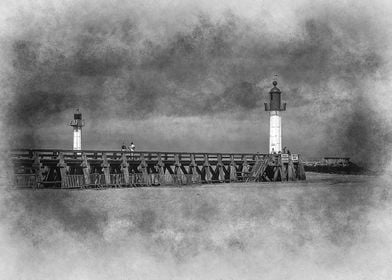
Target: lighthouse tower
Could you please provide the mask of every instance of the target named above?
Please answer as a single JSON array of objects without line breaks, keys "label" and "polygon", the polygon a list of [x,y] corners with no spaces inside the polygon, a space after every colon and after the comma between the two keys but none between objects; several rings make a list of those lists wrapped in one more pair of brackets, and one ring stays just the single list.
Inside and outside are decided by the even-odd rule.
[{"label": "lighthouse tower", "polygon": [[73,150],[81,150],[82,136],[82,128],[84,125],[84,120],[82,120],[82,115],[79,109],[75,109],[74,112],[74,118],[70,123],[69,125],[73,127]]},{"label": "lighthouse tower", "polygon": [[276,87],[278,82],[273,81],[273,87],[270,91],[270,102],[265,104],[265,111],[268,111],[270,115],[270,133],[269,148],[269,152],[272,153],[282,151],[282,136],[281,117],[280,112],[286,110],[286,103],[281,104],[281,93],[280,89]]}]

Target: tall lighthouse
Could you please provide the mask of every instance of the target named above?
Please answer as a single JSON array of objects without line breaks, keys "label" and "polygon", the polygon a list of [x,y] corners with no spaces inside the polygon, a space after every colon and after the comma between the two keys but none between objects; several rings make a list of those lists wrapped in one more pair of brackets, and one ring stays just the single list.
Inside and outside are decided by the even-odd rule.
[{"label": "tall lighthouse", "polygon": [[273,87],[270,91],[270,102],[265,104],[265,111],[268,111],[270,115],[270,133],[269,148],[269,152],[272,153],[282,151],[282,133],[281,120],[281,116],[280,112],[286,110],[286,103],[281,104],[281,92],[279,88],[277,88],[277,81],[273,81]]},{"label": "tall lighthouse", "polygon": [[75,109],[74,112],[74,118],[70,123],[69,125],[73,127],[73,150],[81,150],[82,138],[82,128],[84,125],[84,120],[82,120],[82,115],[79,109]]}]

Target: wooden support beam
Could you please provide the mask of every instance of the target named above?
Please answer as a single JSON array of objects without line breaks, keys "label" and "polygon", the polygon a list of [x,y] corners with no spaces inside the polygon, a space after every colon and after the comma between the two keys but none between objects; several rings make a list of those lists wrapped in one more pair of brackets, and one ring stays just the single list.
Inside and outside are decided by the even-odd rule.
[{"label": "wooden support beam", "polygon": [[273,181],[279,181],[281,172],[279,171],[281,171],[281,167],[277,166],[275,166],[274,169],[274,174]]},{"label": "wooden support beam", "polygon": [[187,171],[185,166],[181,165],[180,167],[182,171],[183,174],[188,174],[188,171]]},{"label": "wooden support beam", "polygon": [[287,181],[287,164],[283,163],[281,165],[281,180],[283,181]]},{"label": "wooden support beam", "polygon": [[181,170],[182,163],[181,165],[179,154],[175,154],[174,157],[174,162],[175,160],[174,167],[174,174],[177,175],[181,175],[182,173],[182,168]]},{"label": "wooden support beam", "polygon": [[157,161],[156,167],[158,170],[158,180],[159,180],[158,184],[164,185],[166,184],[165,169],[165,165],[162,159],[161,153],[158,153],[157,157],[158,159],[158,163]]},{"label": "wooden support beam", "polygon": [[202,176],[202,169],[198,166],[196,166],[196,170],[199,175]]},{"label": "wooden support beam", "polygon": [[212,166],[210,166],[210,168],[212,176],[211,181],[215,181],[215,182],[219,180],[219,170],[217,166],[215,168]]},{"label": "wooden support beam", "polygon": [[35,187],[40,187],[43,181],[43,168],[40,158],[39,152],[33,152],[33,160],[32,169],[33,169],[36,176],[36,180],[37,184],[36,183]]},{"label": "wooden support beam", "polygon": [[192,183],[194,183],[198,181],[198,177],[201,173],[198,169],[198,167],[195,161],[195,157],[194,154],[191,154],[190,157],[191,162],[189,166],[189,174],[192,174]]},{"label": "wooden support beam", "polygon": [[224,173],[224,179],[225,177],[224,181],[228,181],[230,177],[230,170],[229,172],[230,167],[229,165],[227,166],[222,166],[222,169]]},{"label": "wooden support beam", "polygon": [[303,158],[299,155],[298,154],[299,159],[298,160],[298,179],[301,180],[306,180],[306,177],[304,165],[302,159]]},{"label": "wooden support beam", "polygon": [[290,156],[289,160],[288,165],[287,175],[288,173],[288,180],[290,181],[294,181],[296,179],[295,168],[292,160]]},{"label": "wooden support beam", "polygon": [[288,173],[287,175],[288,169],[289,155],[287,154],[281,154],[281,158],[280,158],[282,170],[281,169],[282,174],[281,175],[282,177],[282,181],[287,181],[288,179]]},{"label": "wooden support beam", "polygon": [[65,163],[64,154],[61,152],[60,151],[57,158],[59,162],[57,165],[57,168],[58,166],[60,170],[61,184],[61,188],[66,188],[68,187],[66,178],[67,174],[67,164]]},{"label": "wooden support beam", "polygon": [[180,175],[184,174],[182,169],[183,167],[180,161],[180,157],[179,154],[175,154],[174,157],[174,162],[175,160],[174,167],[174,172],[173,181],[175,185],[179,185],[183,184],[182,180],[182,176]]},{"label": "wooden support beam", "polygon": [[84,181],[85,185],[90,185],[90,172],[91,170],[90,165],[87,159],[87,157],[85,153],[82,153],[82,160],[83,160],[80,166],[82,167],[83,171]]},{"label": "wooden support beam", "polygon": [[142,179],[143,183],[147,186],[151,186],[151,182],[150,177],[148,174],[148,170],[147,169],[148,165],[146,161],[143,153],[142,152],[140,159],[141,159],[141,163],[139,165],[137,169],[142,173]]},{"label": "wooden support beam", "polygon": [[209,154],[205,154],[204,157],[203,170],[204,176],[204,180],[208,183],[210,183],[212,180],[212,174],[210,168],[211,166],[209,162],[208,155]]},{"label": "wooden support beam", "polygon": [[279,156],[274,160],[276,160],[275,163],[276,164],[275,168],[274,181],[282,181],[282,166],[281,157]]},{"label": "wooden support beam", "polygon": [[218,170],[218,174],[217,174],[218,179],[220,182],[224,182],[225,180],[225,176],[224,165],[222,161],[222,155],[220,154],[218,154],[217,159],[217,167],[216,167]]},{"label": "wooden support beam", "polygon": [[234,157],[232,154],[230,157],[231,161],[230,163],[229,170],[230,176],[229,174],[230,181],[235,181],[239,180],[237,178],[237,169],[238,167],[234,159]]},{"label": "wooden support beam", "polygon": [[167,172],[168,170],[169,174],[175,174],[172,168],[169,164],[167,164],[165,165]]},{"label": "wooden support beam", "polygon": [[164,175],[165,173],[165,165],[162,159],[161,154],[162,153],[158,153],[158,159],[157,166],[159,170],[158,172],[160,175]]},{"label": "wooden support beam", "polygon": [[122,153],[121,160],[122,158],[121,166],[122,167],[120,167],[124,177],[124,181],[126,185],[128,185],[130,184],[129,167],[129,163],[127,162],[127,158],[126,153]]},{"label": "wooden support beam", "polygon": [[105,179],[105,184],[108,185],[110,184],[110,165],[108,161],[106,153],[103,153],[102,156],[103,163],[101,165],[104,175]]},{"label": "wooden support beam", "polygon": [[242,168],[241,172],[242,180],[246,180],[244,179],[247,178],[248,175],[250,170],[250,165],[248,163],[247,159],[245,155],[243,155],[242,158],[243,163],[242,164]]}]

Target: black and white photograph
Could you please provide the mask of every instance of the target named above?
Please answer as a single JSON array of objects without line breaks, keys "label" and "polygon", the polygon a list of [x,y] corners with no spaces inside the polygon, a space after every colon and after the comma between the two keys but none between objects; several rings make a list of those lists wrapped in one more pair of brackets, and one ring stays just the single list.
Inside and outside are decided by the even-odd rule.
[{"label": "black and white photograph", "polygon": [[392,2],[385,0],[197,0],[0,0],[0,280],[331,280],[392,280]]}]

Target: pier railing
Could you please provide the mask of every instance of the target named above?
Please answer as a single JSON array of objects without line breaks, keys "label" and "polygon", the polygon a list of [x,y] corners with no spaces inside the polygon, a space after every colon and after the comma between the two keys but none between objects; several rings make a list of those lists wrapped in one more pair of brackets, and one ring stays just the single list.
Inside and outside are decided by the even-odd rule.
[{"label": "pier railing", "polygon": [[122,155],[125,154],[130,161],[139,161],[144,158],[147,161],[157,161],[161,159],[165,161],[174,161],[178,158],[181,161],[191,161],[193,156],[195,161],[205,161],[207,157],[208,161],[217,161],[220,156],[222,161],[230,161],[232,160],[240,162],[245,159],[249,161],[255,161],[257,157],[262,157],[269,154],[251,153],[219,153],[197,152],[166,152],[144,151],[139,151],[135,152],[114,150],[83,150],[79,151],[69,150],[34,149],[15,149],[11,151],[11,157],[15,159],[24,159],[31,160],[35,154],[39,154],[40,159],[50,161],[56,161],[60,153],[62,154],[65,160],[82,160],[83,153],[89,160],[98,160],[102,158],[105,153],[108,160],[116,161],[121,160]]}]

